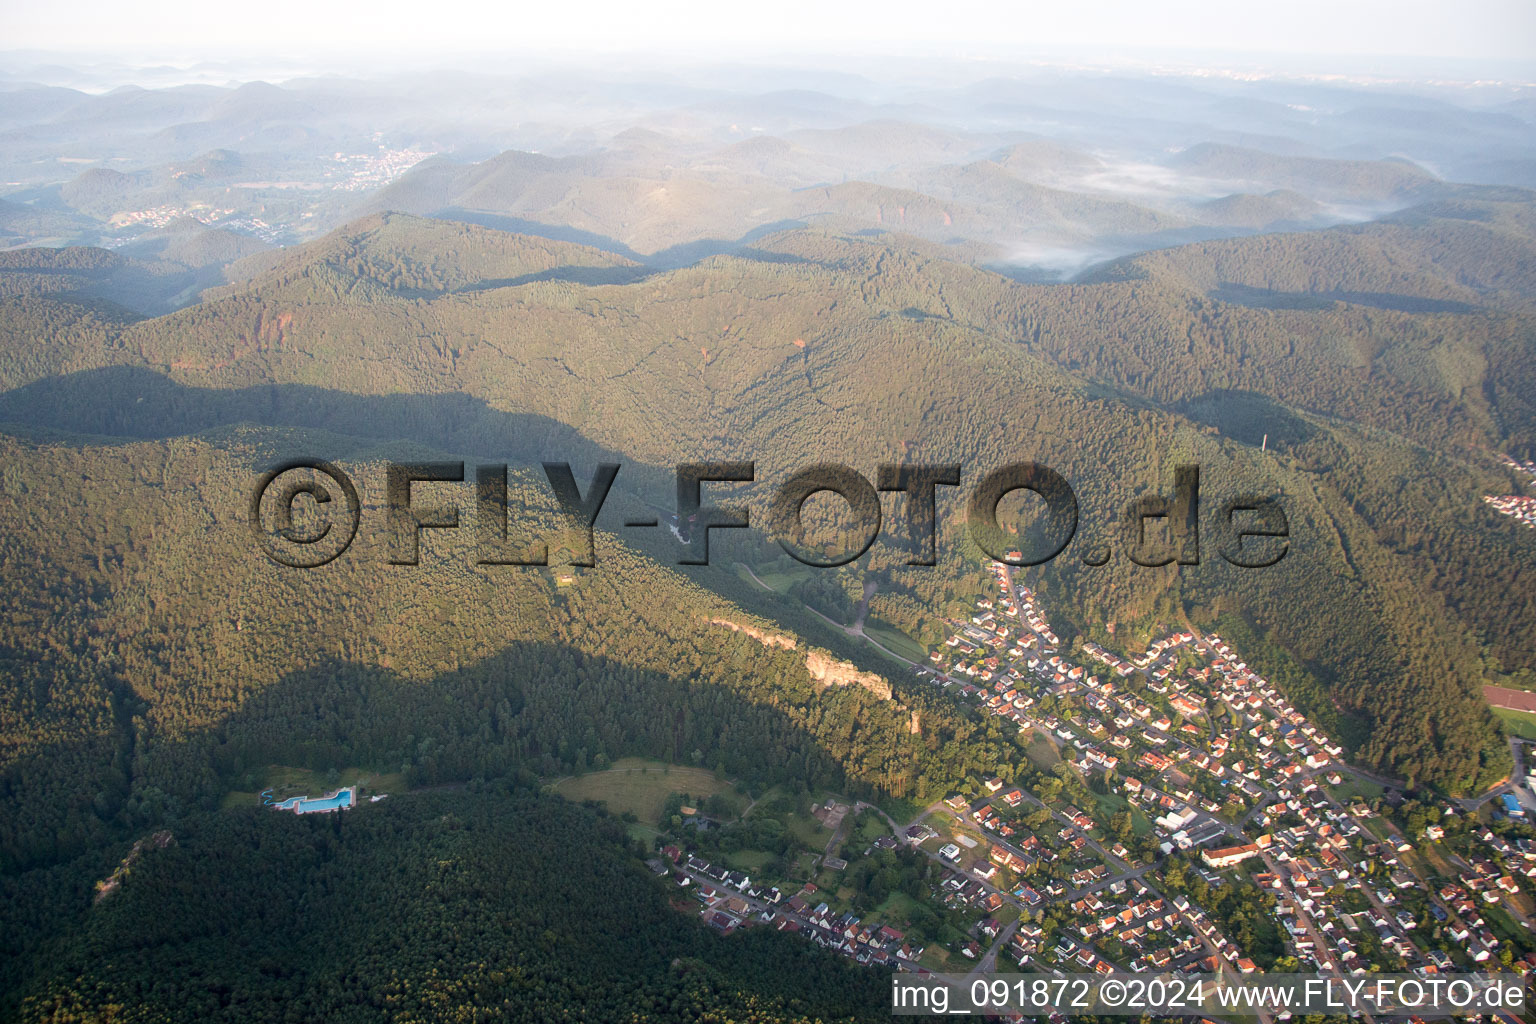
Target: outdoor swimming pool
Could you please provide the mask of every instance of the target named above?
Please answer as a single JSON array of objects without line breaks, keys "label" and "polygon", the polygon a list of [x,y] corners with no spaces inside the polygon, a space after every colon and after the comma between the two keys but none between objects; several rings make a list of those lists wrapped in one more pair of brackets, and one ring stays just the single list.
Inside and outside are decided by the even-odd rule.
[{"label": "outdoor swimming pool", "polygon": [[348,787],[340,790],[328,798],[293,797],[277,803],[270,803],[270,791],[263,794],[265,803],[274,809],[292,811],[298,814],[334,811],[352,806],[354,801],[354,788]]}]

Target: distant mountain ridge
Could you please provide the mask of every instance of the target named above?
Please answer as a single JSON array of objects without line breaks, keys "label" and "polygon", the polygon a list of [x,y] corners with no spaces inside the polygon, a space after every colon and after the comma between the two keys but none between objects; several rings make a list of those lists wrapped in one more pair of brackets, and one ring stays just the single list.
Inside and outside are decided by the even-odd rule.
[{"label": "distant mountain ridge", "polygon": [[1277,155],[1259,150],[1207,142],[1190,147],[1169,160],[1170,166],[1208,178],[1232,181],[1256,182],[1275,187],[1313,192],[1320,197],[1358,201],[1388,200],[1427,195],[1438,180],[1433,174],[1407,160],[1393,159],[1374,161],[1339,160],[1311,157]]}]

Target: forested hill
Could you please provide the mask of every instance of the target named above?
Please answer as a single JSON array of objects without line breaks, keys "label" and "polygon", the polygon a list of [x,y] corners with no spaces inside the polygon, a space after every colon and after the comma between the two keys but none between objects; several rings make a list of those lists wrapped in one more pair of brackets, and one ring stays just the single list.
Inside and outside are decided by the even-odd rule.
[{"label": "forested hill", "polygon": [[180,822],[169,845],[144,852],[119,892],[92,905],[88,878],[1,878],[7,927],[0,951],[12,953],[36,921],[68,921],[70,933],[49,943],[36,981],[21,989],[10,975],[0,1013],[20,1021],[177,1020],[246,1022],[285,1021],[515,1022],[604,1021],[832,1022],[888,1020],[886,977],[823,952],[808,942],[761,928],[724,942],[670,905],[616,823],[554,797],[491,791],[397,798],[363,813],[296,818],[254,807],[193,816]]},{"label": "forested hill", "polygon": [[[1005,969],[1293,969],[1520,966],[1519,838],[1536,832],[1498,817],[1520,719],[1488,707],[1487,684],[1536,691],[1536,530],[1529,529],[1536,416],[1536,110],[1519,86],[1299,79],[975,63],[794,68],[504,70],[150,87],[174,68],[34,68],[25,54],[0,99],[0,815],[0,1021],[836,1024],[890,1019],[891,970]],[[1260,857],[1215,881],[1200,853],[1269,833],[1291,859],[1407,891],[1390,927],[1353,933],[1359,893],[1334,888],[1307,914],[1329,943],[1298,943]],[[884,492],[873,544],[834,495],[813,494],[788,531],[769,512],[782,482],[820,463],[844,464],[874,483],[893,464],[961,467],[936,495],[936,565],[920,564],[913,495]],[[1017,490],[998,503],[1005,544],[968,522],[984,476],[1028,460],[1058,471],[1076,495],[1076,532],[1050,564],[1001,569],[1000,551],[1049,547],[1039,501]],[[712,530],[686,517],[679,465],[752,462],[751,481],[707,480],[702,505],[750,511],[749,528]],[[1155,511],[1199,467],[1198,560],[1149,567],[1181,525]],[[462,465],[404,486],[423,522],[415,565],[394,535],[401,463]],[[1261,568],[1234,564],[1277,538],[1234,538],[1270,498],[1286,513],[1285,557]],[[565,463],[583,497],[619,464],[591,533],[561,514]],[[278,564],[287,506],[293,533],[346,548],[313,569]],[[313,459],[349,478],[343,500],[300,469],[260,495],[280,465]],[[1508,902],[1476,928],[1448,883]],[[1429,840],[1438,822],[1444,843],[1396,865],[1372,843]]]},{"label": "forested hill", "polygon": [[[761,935],[723,949],[666,905],[620,832],[532,791],[545,780],[634,755],[715,768],[760,791],[776,784],[932,800],[955,778],[990,770],[1018,752],[994,722],[978,722],[932,693],[903,690],[598,534],[599,567],[585,572],[478,566],[469,530],[427,540],[419,568],[387,564],[382,459],[430,455],[424,448],[310,432],[239,428],[194,438],[131,442],[75,434],[38,443],[3,438],[0,514],[16,526],[0,542],[6,620],[0,630],[6,678],[0,824],[0,1015],[83,1020],[131,1004],[152,1020],[187,1004],[238,1021],[301,1005],[330,1020],[391,1006],[402,1020],[438,1020],[438,1004],[472,1005],[493,993],[507,1020],[549,1020],[545,1006],[571,1006],[572,1019],[692,1019],[714,1006],[729,1020],[835,1019],[882,1005],[870,978],[795,939]],[[245,509],[255,471],[292,448],[336,454],[361,487],[366,522],[348,556],[313,572],[277,567],[254,549]],[[326,821],[220,808],[230,790],[250,790],[272,764],[325,772],[366,764],[428,790]],[[514,521],[549,538],[557,565],[566,550],[547,489],[519,471],[510,483]],[[146,834],[169,827],[175,845],[146,852],[111,899],[93,904],[91,889]],[[331,984],[339,974],[358,980],[343,996]]]},{"label": "forested hill", "polygon": [[1230,302],[1274,309],[1326,308],[1336,301],[1383,309],[1427,313],[1480,309],[1532,312],[1536,294],[1536,192],[1510,188],[1463,188],[1457,197],[1417,205],[1377,221],[1328,229],[1203,243],[1126,257],[1094,272],[1093,279],[1106,280],[1143,274],[1166,277]]},{"label": "forested hill", "polygon": [[[627,754],[707,763],[757,785],[797,779],[904,797],[940,791],[955,771],[978,770],[991,754],[984,745],[948,743],[977,733],[962,717],[936,716],[921,737],[910,733],[910,710],[888,690],[807,667],[814,646],[599,534],[597,568],[561,580],[547,570],[477,565],[472,530],[427,539],[421,567],[391,566],[383,521],[384,467],[376,456],[342,462],[358,481],[366,514],[352,551],[323,569],[295,570],[270,563],[253,545],[245,511],[256,469],[291,445],[367,448],[366,440],[241,429],[218,440],[33,445],[6,439],[3,506],[8,519],[32,524],[8,532],[4,542],[7,624],[6,815],[0,828],[0,858],[10,871],[73,856],[110,834],[112,821],[152,823],[164,812],[211,805],[249,770],[274,763],[321,768],[357,763],[401,767],[421,785],[530,772],[549,777]],[[566,550],[546,485],[522,473],[513,480],[514,517],[531,539],[547,535],[557,564]],[[27,517],[26,504],[64,502],[66,483],[75,494],[55,517]],[[398,458],[421,448],[384,447]]]},{"label": "forested hill", "polygon": [[[796,230],[760,239],[753,251],[667,272],[640,272],[581,247],[395,215],[366,221],[283,257],[241,284],[167,317],[132,320],[37,294],[8,299],[17,313],[0,356],[0,417],[103,435],[166,438],[247,421],[425,444],[482,459],[621,458],[651,499],[670,505],[669,466],[687,458],[754,458],[767,485],[820,458],[864,468],[916,451],[926,459],[965,462],[970,473],[1029,455],[1066,473],[1084,505],[1082,545],[1112,540],[1113,521],[1135,494],[1168,487],[1175,462],[1200,460],[1210,496],[1256,491],[1285,495],[1292,519],[1294,555],[1270,571],[1235,573],[1219,565],[1149,571],[1120,559],[1092,571],[1070,554],[1047,572],[1058,603],[1078,624],[1241,609],[1318,677],[1335,714],[1360,721],[1359,754],[1380,769],[1464,791],[1504,771],[1503,745],[1476,695],[1488,671],[1530,672],[1536,636],[1529,539],[1492,523],[1480,495],[1511,486],[1493,453],[1529,451],[1536,437],[1529,396],[1531,322],[1525,313],[1474,308],[1428,313],[1346,300],[1284,310],[1214,298],[1211,279],[1155,273],[1089,285],[1026,286],[950,260],[924,242]],[[905,593],[915,632],[944,610],[933,584],[895,570],[883,572],[893,600]],[[1289,244],[1302,254],[1338,231],[1221,242],[1231,252]],[[1502,231],[1529,245],[1521,203],[1488,200]],[[1465,290],[1478,281],[1452,260],[1436,267]],[[1440,231],[1444,216],[1393,227],[1396,232]],[[1203,259],[1197,247],[1156,257],[1169,265]],[[629,274],[625,284],[591,284],[592,270]],[[1492,281],[1478,301],[1498,305]]]},{"label": "forested hill", "polygon": [[[670,507],[674,463],[707,458],[756,460],[759,482],[740,493],[760,518],[770,486],[813,462],[961,461],[969,485],[991,466],[1034,457],[1066,474],[1082,502],[1080,535],[1063,558],[1033,575],[1067,632],[1103,639],[1103,624],[1245,617],[1259,659],[1286,659],[1293,697],[1369,766],[1453,792],[1473,791],[1508,771],[1506,747],[1477,690],[1496,674],[1531,672],[1536,620],[1528,534],[1499,524],[1480,497],[1516,486],[1493,453],[1532,450],[1531,322],[1473,260],[1416,263],[1413,280],[1463,289],[1461,307],[1425,311],[1386,301],[1260,302],[1224,278],[1246,244],[1310,251],[1352,231],[1305,233],[1171,251],[1099,284],[1027,286],[958,262],[920,240],[793,230],[764,238],[749,252],[663,272],[570,244],[391,214],[366,220],[299,251],[253,257],[225,288],[174,314],[150,318],[114,300],[117,288],[154,267],[85,249],[33,255],[0,272],[0,451],[0,588],[4,588],[0,870],[9,889],[5,1008],[58,1017],[131,998],[164,957],[190,956],[224,921],[190,898],[133,962],[90,956],[182,880],[251,841],[313,844],[319,859],[293,882],[303,906],[340,907],[328,876],[392,857],[406,870],[446,842],[477,866],[459,881],[471,890],[498,871],[500,824],[468,825],[547,778],[630,754],[711,765],[757,787],[781,783],[926,801],[1019,755],[1011,741],[928,689],[882,675],[837,632],[739,582],[730,563],[762,555],[762,535],[716,539],[714,568],[672,568],[673,548],[608,532],[624,511]],[[427,538],[420,567],[390,566],[382,546],[383,462],[408,456],[513,462],[514,516],[555,534],[556,563],[567,553],[536,460],[624,463],[591,571],[476,566],[469,529]],[[1185,569],[1083,564],[1090,548],[1121,543],[1117,517],[1135,496],[1169,489],[1175,464],[1198,461],[1209,507],[1236,493],[1280,494],[1291,520],[1291,554],[1266,571],[1237,570],[1213,557]],[[360,846],[303,823],[227,819],[215,808],[266,764],[330,770],[361,763],[398,769],[419,786],[500,780],[468,799],[451,838],[407,804],[362,826],[380,831]],[[348,555],[318,571],[280,569],[255,552],[245,518],[250,485],[263,466],[298,453],[337,459],[363,488],[365,527]],[[937,569],[904,568],[904,551],[881,542],[866,562],[823,578],[833,587],[877,583],[880,615],[920,637],[934,630],[978,556],[946,491]],[[278,922],[250,937],[249,956],[206,975],[231,1017],[253,1006],[258,975],[309,1006],[331,1007],[309,961],[262,945],[292,931]],[[791,997],[707,956],[697,970],[637,983],[636,999],[676,999],[712,985],[748,1019],[794,1019]],[[125,894],[103,914],[85,896],[137,837],[170,822],[179,838]],[[514,933],[534,943],[529,977],[588,938],[538,940],[522,918],[476,931],[488,944]],[[371,998],[396,999],[360,948],[338,951]],[[1441,212],[1393,225],[1398,248],[1457,219]],[[445,905],[405,896],[390,915],[441,921]],[[281,883],[242,869],[231,907]],[[596,843],[591,870],[622,872],[623,844]],[[1509,203],[1488,216],[1517,240],[1526,215]],[[326,910],[303,928],[304,942],[328,949]],[[544,872],[547,851],[533,843],[520,855]],[[1267,295],[1307,286],[1276,279]],[[680,936],[677,958],[701,955]]]}]

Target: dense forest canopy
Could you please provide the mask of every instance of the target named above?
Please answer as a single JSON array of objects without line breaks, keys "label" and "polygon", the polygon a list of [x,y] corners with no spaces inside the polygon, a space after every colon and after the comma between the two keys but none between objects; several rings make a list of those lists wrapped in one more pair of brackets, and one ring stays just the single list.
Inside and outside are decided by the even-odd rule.
[{"label": "dense forest canopy", "polygon": [[[1217,631],[1363,767],[1429,800],[1479,793],[1512,770],[1508,742],[1481,695],[1486,682],[1536,688],[1536,533],[1501,518],[1482,497],[1529,492],[1507,458],[1536,458],[1536,193],[1514,185],[1456,185],[1407,160],[1278,155],[1224,142],[1188,145],[1157,166],[1207,186],[1163,206],[1074,188],[1117,170],[1105,152],[1030,137],[881,121],[685,147],[637,128],[588,153],[506,151],[479,161],[425,157],[365,195],[267,198],[263,213],[321,224],[300,245],[175,219],[112,250],[79,244],[0,253],[0,740],[0,1016],[25,1020],[849,1020],[885,1017],[883,977],[762,927],[723,941],[688,920],[672,882],[648,878],[635,834],[603,812],[554,797],[550,785],[628,756],[715,772],[755,799],[774,789],[788,805],[822,792],[888,807],[920,807],[991,776],[1089,804],[1108,783],[1038,766],[1008,721],[981,714],[860,641],[865,624],[935,647],[991,585],[965,501],[987,472],[1028,459],[1061,473],[1078,501],[1077,534],[1057,560],[1016,574],[1043,599],[1066,653],[1188,627]],[[915,565],[910,498],[885,492],[880,537],[851,564],[801,573],[767,529],[774,488],[815,463],[842,463],[874,482],[888,465],[960,466],[960,484],[936,492],[936,566]],[[39,202],[0,204],[3,241],[104,238],[123,205],[219,196],[292,169],[285,160],[218,149],[150,169],[87,169]],[[298,456],[329,460],[359,486],[358,540],[331,564],[299,571],[264,558],[247,519],[252,486],[269,467]],[[709,502],[747,507],[753,527],[710,535],[711,565],[684,565],[670,529],[678,463],[753,462],[752,483],[709,485]],[[391,565],[385,486],[390,464],[465,463],[465,482],[422,485],[420,501],[457,504],[460,528],[422,530],[420,565]],[[1200,564],[1143,566],[1129,559],[1128,508],[1149,507],[1200,466]],[[354,769],[397,777],[400,791],[358,812],[290,818],[248,800],[277,767],[335,781]],[[549,566],[491,565],[476,557],[475,469],[506,463],[517,543],[548,542]],[[569,462],[582,489],[602,462],[621,466],[594,533],[595,565],[578,569],[542,461]],[[1273,497],[1289,523],[1285,558],[1256,570],[1221,559],[1225,501]],[[1001,256],[1018,235],[1113,256],[1069,283]],[[853,866],[861,901],[921,887],[923,864],[905,852]],[[808,501],[800,546],[827,556],[858,542],[843,505]],[[1248,885],[1208,895],[1252,943],[1280,949]],[[1017,494],[1003,517],[1023,548],[1040,534]],[[175,100],[205,114],[211,88]],[[1477,130],[1512,135],[1504,113]],[[233,106],[275,99],[242,89]]]},{"label": "dense forest canopy", "polygon": [[[772,486],[814,461],[846,462],[873,478],[877,462],[961,462],[969,485],[991,468],[1028,456],[1063,473],[1082,502],[1080,545],[1115,543],[1119,514],[1137,495],[1168,490],[1177,463],[1201,463],[1208,509],[1241,492],[1283,496],[1294,539],[1290,557],[1271,570],[1240,572],[1208,557],[1202,566],[1150,571],[1121,558],[1094,569],[1070,552],[1043,571],[1054,601],[1086,631],[1096,621],[1240,612],[1315,674],[1336,710],[1365,720],[1360,754],[1388,772],[1465,791],[1502,773],[1503,747],[1475,695],[1489,673],[1528,674],[1536,640],[1528,538],[1491,525],[1479,496],[1509,488],[1495,451],[1525,451],[1535,436],[1518,378],[1529,371],[1529,323],[1520,311],[1422,313],[1347,304],[1273,311],[1207,297],[1199,280],[1160,274],[1087,285],[1022,285],[946,259],[915,241],[852,238],[801,229],[758,241],[775,259],[722,257],[622,284],[580,283],[536,271],[582,263],[579,247],[390,214],[352,225],[188,309],[164,317],[105,321],[52,295],[20,294],[6,301],[31,315],[12,334],[0,371],[13,388],[0,399],[0,416],[36,428],[165,440],[244,425],[333,432],[358,445],[404,440],[478,460],[626,460],[617,490],[670,510],[672,466],[680,460],[755,460],[759,482],[741,494],[763,517]],[[945,610],[921,571],[871,563],[903,626],[919,632]],[[964,548],[956,501],[940,508],[950,563],[929,576],[954,576],[977,554]],[[1257,238],[1241,244],[1304,251],[1320,233]],[[490,288],[440,278],[451,249],[456,274],[496,274]],[[1402,230],[1432,249],[1442,216]],[[1442,256],[1439,273],[1470,280]]]}]

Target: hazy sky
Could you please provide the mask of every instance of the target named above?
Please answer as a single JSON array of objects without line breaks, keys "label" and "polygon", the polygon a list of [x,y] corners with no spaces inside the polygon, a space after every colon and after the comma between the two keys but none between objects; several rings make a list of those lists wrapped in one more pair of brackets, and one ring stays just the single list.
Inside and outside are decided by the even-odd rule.
[{"label": "hazy sky", "polygon": [[732,52],[938,52],[983,54],[1071,49],[1084,55],[1133,48],[1334,55],[1345,54],[1506,59],[1536,57],[1536,3],[1531,0],[1181,0],[886,0],[843,4],[834,0],[775,0],[771,3],[686,0],[568,0],[561,2],[446,0],[269,0],[242,4],[197,0],[0,0],[0,49],[109,52],[126,57],[181,58],[263,52],[274,56],[362,50],[445,53],[488,50],[657,51],[729,58]]}]

